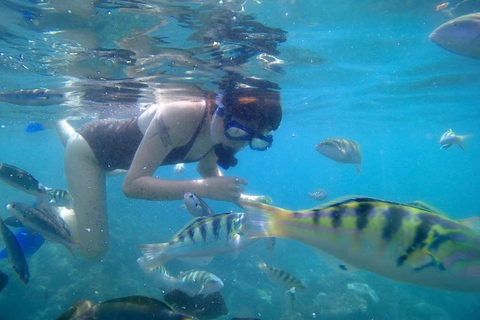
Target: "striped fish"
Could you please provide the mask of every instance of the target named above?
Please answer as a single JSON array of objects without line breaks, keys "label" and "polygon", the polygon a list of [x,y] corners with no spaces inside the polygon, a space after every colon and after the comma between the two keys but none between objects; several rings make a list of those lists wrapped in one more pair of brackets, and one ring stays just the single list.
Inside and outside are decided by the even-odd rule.
[{"label": "striped fish", "polygon": [[142,251],[144,256],[137,261],[145,266],[147,270],[151,270],[160,265],[173,259],[180,258],[184,260],[203,265],[207,264],[212,260],[215,255],[230,252],[237,256],[241,250],[256,241],[256,239],[247,238],[240,232],[244,217],[244,213],[224,213],[194,218],[168,242],[156,244],[149,244],[138,246]]},{"label": "striped fish", "polygon": [[265,263],[259,258],[257,256],[257,265],[267,276],[271,282],[278,284],[284,287],[288,290],[293,288],[297,291],[302,292],[308,291],[308,289],[304,283],[299,279],[293,275],[283,270],[270,266]]},{"label": "striped fish", "polygon": [[156,285],[165,293],[172,292],[170,291],[178,290],[192,297],[198,295],[208,295],[222,289],[224,285],[220,278],[218,278],[215,274],[201,270],[191,270],[180,273],[178,277],[172,276],[163,265],[157,267],[151,272],[149,272],[148,267],[142,264],[143,260],[139,257],[138,261],[141,268],[154,280]]},{"label": "striped fish", "polygon": [[[291,211],[255,202],[239,201],[245,209],[245,222],[242,230],[248,237],[278,237],[294,239],[315,247],[359,269],[367,270],[394,280],[412,284],[450,290],[469,292],[480,292],[480,233],[461,221],[456,221],[430,210],[425,206],[408,205],[364,197],[350,197],[335,200],[313,209],[300,211]],[[345,265],[338,265],[343,269]]]},{"label": "striped fish", "polygon": [[331,138],[325,140],[318,143],[315,148],[318,152],[327,157],[341,163],[348,163],[355,164],[357,170],[357,174],[359,174],[361,169],[362,156],[360,150],[359,144],[357,142],[343,138]]},{"label": "striped fish", "polygon": [[73,207],[73,198],[69,192],[68,190],[46,188],[46,192],[48,199],[48,203],[53,206],[62,206],[66,207],[70,209]]},{"label": "striped fish", "polygon": [[72,239],[70,231],[65,223],[60,216],[57,215],[54,211],[36,208],[17,202],[7,204],[7,210],[13,214],[22,222],[24,226],[42,234],[43,237],[48,240],[65,246],[74,257],[74,247],[79,244]]}]

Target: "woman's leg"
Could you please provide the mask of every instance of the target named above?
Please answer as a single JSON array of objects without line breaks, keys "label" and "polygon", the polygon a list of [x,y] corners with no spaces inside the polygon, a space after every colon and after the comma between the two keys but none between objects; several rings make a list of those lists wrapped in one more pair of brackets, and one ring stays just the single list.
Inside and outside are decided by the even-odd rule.
[{"label": "woman's leg", "polygon": [[103,169],[99,164],[92,150],[87,142],[81,135],[66,128],[69,124],[65,122],[57,124],[57,129],[60,134],[68,132],[70,136],[66,142],[66,146],[64,164],[68,189],[74,199],[75,223],[69,225],[72,229],[74,237],[77,237],[80,243],[79,251],[86,257],[92,259],[97,259],[103,257],[108,250],[108,226],[106,210],[106,191],[105,174]]}]

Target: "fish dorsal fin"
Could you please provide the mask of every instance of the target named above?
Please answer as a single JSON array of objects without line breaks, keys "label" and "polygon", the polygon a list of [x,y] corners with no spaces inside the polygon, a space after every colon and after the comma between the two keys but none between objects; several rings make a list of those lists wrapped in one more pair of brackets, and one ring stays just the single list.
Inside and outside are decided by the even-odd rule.
[{"label": "fish dorsal fin", "polygon": [[207,216],[199,216],[201,217],[196,217],[191,220],[182,228],[173,236],[173,239],[177,237],[181,234],[195,225],[200,222],[201,222],[207,218]]},{"label": "fish dorsal fin", "polygon": [[480,231],[480,216],[476,216],[470,218],[457,220],[457,222],[461,224],[477,231]]},{"label": "fish dorsal fin", "polygon": [[373,198],[365,196],[355,195],[348,195],[350,196],[345,196],[337,198],[322,204],[316,207],[310,209],[298,211],[301,212],[308,212],[312,210],[324,209],[324,208],[336,206],[352,202],[365,202],[380,201],[384,201]]},{"label": "fish dorsal fin", "polygon": [[406,204],[408,206],[414,207],[420,209],[434,213],[445,215],[445,214],[435,207],[434,206],[427,203],[419,200],[415,200]]}]

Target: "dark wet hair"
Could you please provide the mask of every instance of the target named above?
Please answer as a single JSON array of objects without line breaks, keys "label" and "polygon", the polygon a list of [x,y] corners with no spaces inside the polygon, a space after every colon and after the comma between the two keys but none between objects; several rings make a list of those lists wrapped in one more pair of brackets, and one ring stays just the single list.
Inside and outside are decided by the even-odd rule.
[{"label": "dark wet hair", "polygon": [[275,130],[279,127],[282,117],[282,110],[280,94],[278,91],[261,88],[234,88],[236,89],[226,91],[223,98],[223,103],[227,110],[227,112],[234,116],[246,121],[259,121],[260,127],[264,130]]}]

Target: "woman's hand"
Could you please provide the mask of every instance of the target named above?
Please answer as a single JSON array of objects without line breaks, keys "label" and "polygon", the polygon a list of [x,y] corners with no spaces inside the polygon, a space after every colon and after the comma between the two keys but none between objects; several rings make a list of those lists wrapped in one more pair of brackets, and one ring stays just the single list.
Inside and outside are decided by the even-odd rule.
[{"label": "woman's hand", "polygon": [[202,191],[197,194],[203,194],[204,197],[209,198],[215,200],[232,202],[236,202],[244,190],[244,186],[248,185],[248,183],[245,179],[238,177],[224,176],[219,177],[213,177],[202,180]]}]

